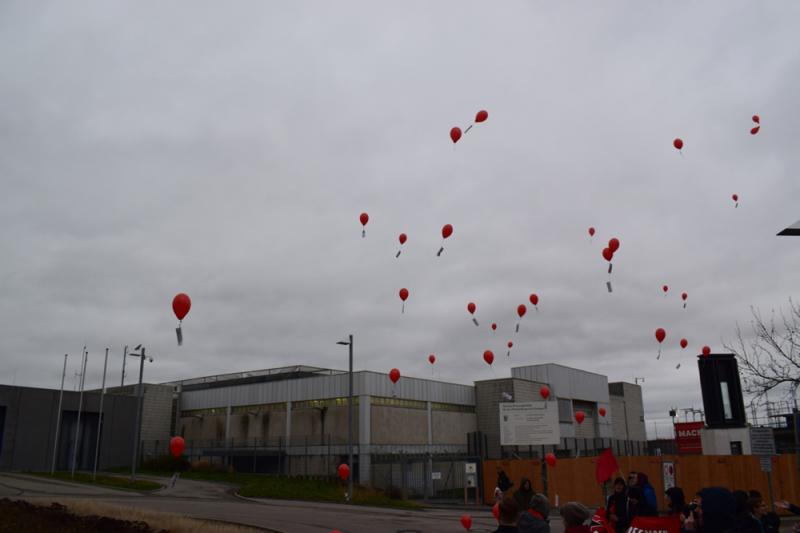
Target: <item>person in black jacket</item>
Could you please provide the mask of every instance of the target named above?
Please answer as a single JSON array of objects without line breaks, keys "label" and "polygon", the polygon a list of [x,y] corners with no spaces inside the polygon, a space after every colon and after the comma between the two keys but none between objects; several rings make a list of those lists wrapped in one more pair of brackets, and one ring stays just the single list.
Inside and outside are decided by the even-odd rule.
[{"label": "person in black jacket", "polygon": [[497,486],[504,495],[513,485],[513,482],[511,482],[507,475],[501,467],[497,467]]},{"label": "person in black jacket", "polygon": [[499,527],[492,533],[520,533],[517,524],[520,513],[520,509],[515,499],[509,496],[505,496],[499,505]]},{"label": "person in black jacket", "polygon": [[605,518],[610,526],[618,533],[625,533],[630,523],[628,519],[626,511],[627,505],[627,487],[625,481],[621,476],[614,480],[613,493],[609,495],[606,504]]}]

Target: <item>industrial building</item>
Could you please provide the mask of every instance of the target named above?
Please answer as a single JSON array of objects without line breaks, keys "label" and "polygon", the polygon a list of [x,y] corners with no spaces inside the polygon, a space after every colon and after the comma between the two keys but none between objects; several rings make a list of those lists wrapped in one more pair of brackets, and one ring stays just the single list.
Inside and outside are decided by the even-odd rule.
[{"label": "industrial building", "polygon": [[[617,454],[644,454],[646,442],[641,387],[627,383],[608,383],[606,376],[555,364],[513,367],[510,377],[477,382],[468,385],[404,376],[394,385],[386,374],[361,370],[352,374],[354,477],[361,485],[427,487],[432,472],[451,471],[442,483],[460,487],[463,470],[452,467],[455,461],[521,456],[536,457],[549,450],[561,456],[590,455],[611,446]],[[348,455],[348,406],[350,374],[346,371],[304,366],[277,368],[202,377],[160,384],[144,384],[140,461],[167,454],[169,438],[178,434],[186,439],[186,455],[192,460],[205,460],[242,471],[329,476]],[[20,401],[0,387],[0,469],[48,469],[47,450],[52,450],[58,391],[39,390],[40,399]],[[558,408],[559,444],[542,449],[500,445],[500,403],[538,401],[541,385],[547,385]],[[107,389],[101,445],[103,467],[129,465],[136,406],[135,385]],[[94,442],[99,392],[84,393],[83,442]],[[65,391],[62,419],[62,440],[73,431],[78,393]],[[37,422],[27,429],[23,441],[42,442],[41,450],[32,446],[20,455],[22,429],[16,429],[28,409]],[[573,414],[580,409],[587,417],[578,425]],[[60,453],[69,454],[72,444],[65,440]],[[58,468],[66,468],[65,459],[59,459]],[[21,458],[36,455],[36,461]],[[9,449],[16,450],[9,461]]]}]

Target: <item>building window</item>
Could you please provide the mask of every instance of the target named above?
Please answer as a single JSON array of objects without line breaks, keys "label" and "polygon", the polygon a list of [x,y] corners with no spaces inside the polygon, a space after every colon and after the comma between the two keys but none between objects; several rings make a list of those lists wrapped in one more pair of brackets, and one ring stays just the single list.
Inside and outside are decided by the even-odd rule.
[{"label": "building window", "polygon": [[426,402],[422,401],[411,400],[395,398],[381,397],[371,397],[371,405],[377,405],[399,407],[403,408],[420,409],[427,410],[427,406]]},{"label": "building window", "polygon": [[572,423],[572,405],[570,399],[558,399],[559,422]]},{"label": "building window", "polygon": [[281,403],[263,404],[237,406],[233,406],[231,409],[232,414],[248,414],[277,411],[286,411],[286,404],[282,402]]},{"label": "building window", "polygon": [[730,399],[729,394],[728,383],[723,380],[720,384],[722,400],[724,415],[724,419],[729,420],[733,418],[732,413]]},{"label": "building window", "polygon": [[[348,404],[348,397],[339,397],[335,398],[315,400],[311,400],[292,402],[292,409],[314,408],[335,407],[346,407]],[[353,405],[358,406],[358,396],[353,396]]]}]

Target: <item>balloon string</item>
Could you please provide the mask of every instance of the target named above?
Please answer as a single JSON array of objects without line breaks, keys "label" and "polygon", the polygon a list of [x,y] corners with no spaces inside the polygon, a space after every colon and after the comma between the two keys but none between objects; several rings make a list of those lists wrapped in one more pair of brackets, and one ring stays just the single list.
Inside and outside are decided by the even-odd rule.
[{"label": "balloon string", "polygon": [[472,323],[473,322],[475,326],[479,326],[479,324],[477,320],[473,317],[472,319]]},{"label": "balloon string", "polygon": [[441,246],[437,253],[437,257],[439,257],[442,253],[444,249],[444,248],[445,247]]},{"label": "balloon string", "polygon": [[403,301],[401,313],[404,313],[404,310],[405,304]]},{"label": "balloon string", "polygon": [[610,280],[606,282],[607,289],[609,293],[612,293],[613,291],[611,282]]},{"label": "balloon string", "polygon": [[365,238],[365,229],[363,229],[362,232],[362,238]]},{"label": "balloon string", "polygon": [[508,350],[507,353],[507,357],[510,357],[510,350]]},{"label": "balloon string", "polygon": [[687,304],[685,302],[683,305],[684,310],[685,309]]},{"label": "balloon string", "polygon": [[659,360],[661,356],[661,348],[659,347],[657,358],[657,360]]},{"label": "balloon string", "polygon": [[519,331],[520,324],[519,321],[516,325],[516,329],[515,332],[518,333]]},{"label": "balloon string", "polygon": [[396,258],[400,258],[399,257],[401,254],[401,250],[397,250],[399,251],[396,254]]}]

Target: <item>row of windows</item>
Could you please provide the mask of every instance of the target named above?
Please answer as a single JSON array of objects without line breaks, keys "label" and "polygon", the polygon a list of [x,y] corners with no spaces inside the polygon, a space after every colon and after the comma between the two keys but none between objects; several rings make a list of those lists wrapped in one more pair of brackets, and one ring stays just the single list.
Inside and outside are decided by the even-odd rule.
[{"label": "row of windows", "polygon": [[[427,402],[423,401],[374,396],[369,398],[372,405],[386,406],[427,410]],[[335,407],[345,407],[349,404],[347,396],[327,399],[299,401],[292,403],[292,409]],[[252,414],[271,411],[286,411],[286,402],[277,403],[239,406],[233,406],[231,410],[232,414]],[[475,406],[465,405],[431,402],[431,409],[435,411],[441,411],[471,413],[475,413]],[[212,415],[223,415],[227,412],[225,407],[212,408],[182,411],[181,415],[185,417]],[[359,405],[358,396],[353,396],[353,406]]]},{"label": "row of windows", "polygon": [[[335,407],[348,406],[348,397],[338,397],[336,398],[292,402],[292,409],[312,408]],[[353,396],[353,405],[358,406],[358,396]]]},{"label": "row of windows", "polygon": [[234,406],[231,408],[232,414],[254,414],[273,411],[286,411],[286,403],[279,403],[241,406]]}]

